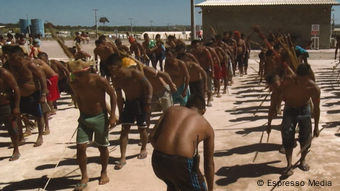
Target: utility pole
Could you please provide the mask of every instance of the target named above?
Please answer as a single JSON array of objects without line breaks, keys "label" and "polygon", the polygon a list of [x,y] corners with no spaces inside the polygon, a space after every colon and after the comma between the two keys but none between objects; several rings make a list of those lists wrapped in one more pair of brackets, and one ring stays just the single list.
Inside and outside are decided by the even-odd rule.
[{"label": "utility pole", "polygon": [[133,27],[132,22],[133,18],[129,18],[131,26],[131,36],[133,32]]},{"label": "utility pole", "polygon": [[26,14],[27,18],[27,24],[28,30],[28,34],[31,34],[30,25],[28,14]]},{"label": "utility pole", "polygon": [[194,40],[196,35],[195,27],[195,23],[194,8],[194,0],[190,0],[191,14],[191,40]]},{"label": "utility pole", "polygon": [[93,9],[93,10],[95,13],[95,22],[96,34],[96,38],[98,38],[98,30],[97,17],[97,13],[98,9]]},{"label": "utility pole", "polygon": [[150,22],[150,27],[152,32],[152,25],[153,21],[151,20],[152,21],[148,21]]}]

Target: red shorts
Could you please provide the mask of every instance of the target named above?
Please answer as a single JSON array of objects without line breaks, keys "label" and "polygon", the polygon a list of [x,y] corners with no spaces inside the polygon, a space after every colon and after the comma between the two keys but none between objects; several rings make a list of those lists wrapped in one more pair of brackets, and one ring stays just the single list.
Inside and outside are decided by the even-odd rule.
[{"label": "red shorts", "polygon": [[47,86],[49,93],[47,96],[47,101],[54,101],[60,98],[60,95],[58,87],[58,75],[55,75],[48,79],[47,84]]},{"label": "red shorts", "polygon": [[221,73],[222,77],[227,77],[228,75],[227,66],[226,68],[226,63],[221,63],[221,67],[222,69]]},{"label": "red shorts", "polygon": [[222,74],[220,69],[218,65],[218,64],[215,63],[214,66],[214,79],[222,79]]}]

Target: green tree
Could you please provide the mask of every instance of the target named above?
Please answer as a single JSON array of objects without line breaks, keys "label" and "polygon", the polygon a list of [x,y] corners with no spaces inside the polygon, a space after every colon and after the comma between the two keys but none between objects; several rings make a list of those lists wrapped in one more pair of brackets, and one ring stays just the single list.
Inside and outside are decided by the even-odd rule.
[{"label": "green tree", "polygon": [[109,19],[108,21],[107,17],[100,17],[99,22],[104,24],[103,25],[104,27],[106,22],[109,23]]}]

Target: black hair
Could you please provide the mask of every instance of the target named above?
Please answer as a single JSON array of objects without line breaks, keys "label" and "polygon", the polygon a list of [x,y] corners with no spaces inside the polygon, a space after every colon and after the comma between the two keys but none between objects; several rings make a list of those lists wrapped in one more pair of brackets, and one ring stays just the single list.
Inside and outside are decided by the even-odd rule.
[{"label": "black hair", "polygon": [[205,44],[206,47],[210,47],[214,45],[213,44],[212,42],[209,42]]},{"label": "black hair", "polygon": [[122,63],[122,58],[117,54],[111,54],[106,60],[106,64],[109,65],[116,65],[120,66]]},{"label": "black hair", "polygon": [[9,46],[3,46],[2,49],[4,53],[5,53],[5,52],[10,54],[15,53],[19,54],[23,56],[24,56],[24,54],[23,49],[18,45],[11,46],[13,45]]},{"label": "black hair", "polygon": [[180,53],[177,55],[177,59],[181,59],[188,56],[187,55],[186,53]]},{"label": "black hair", "polygon": [[201,43],[200,42],[199,40],[194,40],[191,42],[191,46],[192,46],[197,43]]},{"label": "black hair", "polygon": [[223,32],[223,36],[225,36],[229,33],[226,31],[225,31]]},{"label": "black hair", "polygon": [[267,75],[265,79],[267,84],[269,84],[269,85],[275,82],[277,77],[278,77],[278,74],[276,73],[272,73],[268,75],[268,77]]},{"label": "black hair", "polygon": [[95,41],[95,45],[98,45],[103,43],[102,39],[99,39]]},{"label": "black hair", "polygon": [[122,44],[122,41],[120,39],[116,39],[115,42],[117,44]]},{"label": "black hair", "polygon": [[39,57],[42,56],[46,56],[48,59],[48,56],[46,52],[40,52],[36,55]]},{"label": "black hair", "polygon": [[205,108],[205,101],[202,95],[195,93],[191,95],[188,100],[185,107],[190,108],[194,107],[200,110],[206,109]]},{"label": "black hair", "polygon": [[305,64],[305,63],[303,64],[299,64],[296,72],[297,76],[309,76],[310,74],[311,68],[309,64]]},{"label": "black hair", "polygon": [[222,39],[222,35],[218,34],[216,35],[215,36],[215,40],[221,40]]}]

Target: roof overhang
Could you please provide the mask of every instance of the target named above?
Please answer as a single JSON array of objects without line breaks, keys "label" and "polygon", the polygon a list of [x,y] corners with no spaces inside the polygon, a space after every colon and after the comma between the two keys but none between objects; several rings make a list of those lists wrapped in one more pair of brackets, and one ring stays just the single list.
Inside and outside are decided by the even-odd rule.
[{"label": "roof overhang", "polygon": [[213,7],[232,6],[272,6],[293,5],[340,5],[338,4],[340,3],[335,0],[208,0],[206,1],[195,5],[195,7]]}]

